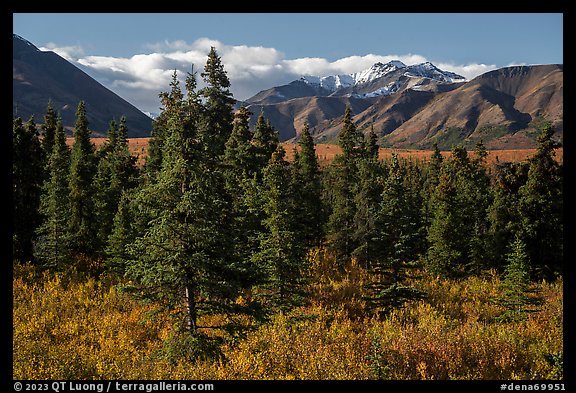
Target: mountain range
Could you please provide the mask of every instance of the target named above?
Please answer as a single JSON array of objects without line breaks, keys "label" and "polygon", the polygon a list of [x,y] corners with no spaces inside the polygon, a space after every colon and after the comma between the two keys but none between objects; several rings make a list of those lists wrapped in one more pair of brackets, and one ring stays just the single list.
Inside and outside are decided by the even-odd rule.
[{"label": "mountain range", "polygon": [[[538,128],[546,121],[554,124],[559,141],[563,140],[563,64],[558,64],[505,67],[488,72],[470,80],[454,73],[442,70],[430,62],[408,66],[397,59],[386,63],[379,62],[357,73],[322,76],[305,75],[285,85],[268,88],[244,101],[238,101],[236,106],[244,105],[253,113],[250,124],[254,125],[261,111],[279,132],[281,141],[295,141],[307,121],[316,143],[331,143],[337,140],[346,106],[350,106],[355,124],[363,132],[374,130],[382,146],[402,148],[429,148],[436,142],[441,149],[448,149],[457,142],[471,148],[480,139],[489,149],[513,149],[534,147]],[[26,120],[33,114],[37,123],[42,122],[48,100],[52,100],[54,108],[61,114],[64,126],[68,129],[73,129],[77,104],[81,99],[86,102],[89,125],[95,136],[104,136],[111,119],[126,115],[130,137],[150,137],[152,118],[158,114],[146,114],[100,84],[74,65],[51,51],[42,51],[22,37],[13,34],[13,114]]]},{"label": "mountain range", "polygon": [[261,111],[279,131],[281,140],[295,140],[307,121],[316,142],[335,142],[341,127],[344,110],[347,105],[351,107],[355,124],[366,133],[372,126],[382,146],[412,148],[429,148],[436,142],[442,148],[449,148],[456,143],[472,146],[481,139],[488,148],[499,149],[525,148],[534,146],[538,128],[544,120],[553,123],[561,141],[563,133],[563,65],[512,66],[490,71],[469,81],[457,74],[441,70],[430,62],[408,66],[397,60],[385,64],[377,63],[363,71],[347,75],[305,76],[288,84],[264,90],[243,102],[253,114],[253,123]]},{"label": "mountain range", "polygon": [[130,137],[141,137],[150,135],[152,119],[131,104],[103,86],[78,68],[52,51],[42,51],[25,39],[13,33],[13,114],[22,118],[26,121],[33,114],[36,122],[42,124],[48,102],[52,100],[53,108],[61,114],[63,126],[69,130],[74,127],[76,110],[80,99],[85,101],[89,126],[95,136],[104,136],[110,122],[113,118],[118,122],[121,116],[125,115],[127,119],[127,125]]}]

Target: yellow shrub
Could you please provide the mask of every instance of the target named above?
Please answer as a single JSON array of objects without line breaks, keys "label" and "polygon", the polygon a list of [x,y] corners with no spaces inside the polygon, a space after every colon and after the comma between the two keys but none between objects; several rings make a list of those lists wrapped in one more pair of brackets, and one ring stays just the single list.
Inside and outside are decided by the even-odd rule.
[{"label": "yellow shrub", "polygon": [[[562,281],[537,283],[545,302],[539,311],[529,315],[526,321],[503,323],[494,320],[500,310],[490,301],[498,294],[499,279],[493,272],[481,277],[453,280],[430,277],[421,272],[410,285],[416,285],[427,293],[426,298],[393,311],[383,321],[366,314],[361,298],[366,272],[354,263],[343,271],[336,269],[328,254],[312,255],[312,303],[285,314],[275,314],[269,323],[258,326],[241,340],[224,342],[221,348],[223,358],[189,361],[186,357],[168,359],[158,355],[175,332],[168,313],[158,313],[153,320],[148,316],[154,305],[145,305],[116,290],[111,279],[104,276],[97,279],[81,273],[43,273],[29,265],[15,265],[13,284],[13,371],[15,379],[382,379],[557,379],[562,377],[562,310]],[[217,314],[202,321],[204,325],[214,325],[225,319]],[[246,318],[245,325],[254,323]]]}]

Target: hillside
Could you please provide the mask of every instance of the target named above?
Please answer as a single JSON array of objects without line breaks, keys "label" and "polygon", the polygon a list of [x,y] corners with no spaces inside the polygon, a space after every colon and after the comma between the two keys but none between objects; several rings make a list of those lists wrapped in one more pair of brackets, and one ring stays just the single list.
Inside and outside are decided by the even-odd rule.
[{"label": "hillside", "polygon": [[365,132],[373,126],[383,146],[400,148],[429,149],[436,141],[441,148],[448,149],[455,143],[462,143],[471,148],[480,138],[490,149],[525,149],[534,147],[538,127],[544,120],[554,124],[558,139],[563,140],[563,65],[512,66],[491,71],[466,82],[454,74],[444,72],[427,62],[418,68],[399,67],[389,63],[373,67],[359,74],[331,76],[322,78],[306,77],[287,85],[272,88],[261,92],[245,102],[256,118],[262,111],[279,131],[281,140],[296,139],[306,120],[317,142],[326,143],[335,142],[340,129],[345,106],[350,104],[356,125]]},{"label": "hillside", "polygon": [[33,114],[37,123],[41,123],[46,112],[47,103],[50,98],[55,109],[61,114],[64,127],[70,129],[74,126],[76,109],[80,100],[85,100],[90,130],[96,135],[105,135],[110,120],[114,118],[118,121],[122,115],[126,116],[130,137],[150,136],[152,120],[138,109],[96,81],[81,70],[53,52],[49,51],[43,52],[26,40],[14,34],[13,39],[13,114],[26,120]]}]

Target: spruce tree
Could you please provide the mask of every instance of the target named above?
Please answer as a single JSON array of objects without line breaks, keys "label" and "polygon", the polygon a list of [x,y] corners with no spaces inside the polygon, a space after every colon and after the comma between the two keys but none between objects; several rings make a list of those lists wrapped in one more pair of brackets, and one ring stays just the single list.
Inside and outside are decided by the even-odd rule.
[{"label": "spruce tree", "polygon": [[261,180],[263,170],[267,165],[272,155],[275,151],[279,142],[278,139],[278,134],[270,122],[265,119],[263,111],[262,110],[257,120],[253,136],[253,145],[255,150],[257,169],[258,167],[258,178]]},{"label": "spruce tree", "polygon": [[345,162],[355,161],[353,160],[362,155],[362,151],[361,146],[363,146],[364,139],[362,134],[357,129],[352,120],[351,110],[350,106],[346,106],[345,113],[343,120],[343,127],[338,136],[338,143],[342,151],[342,155]]},{"label": "spruce tree", "polygon": [[80,101],[77,109],[74,136],[74,143],[72,148],[69,178],[69,222],[67,234],[70,251],[76,255],[92,255],[95,249],[96,230],[92,183],[96,168],[95,146],[91,141],[91,131],[89,130],[84,101]]},{"label": "spruce tree", "polygon": [[182,117],[183,95],[177,75],[177,71],[174,70],[170,84],[170,92],[161,92],[159,95],[162,106],[160,115],[154,120],[152,125],[151,136],[148,147],[145,168],[145,172],[148,179],[154,178],[160,170],[162,165],[162,152],[165,141],[168,136],[166,131],[168,118],[176,113]]},{"label": "spruce tree", "polygon": [[365,148],[367,157],[371,158],[378,159],[379,151],[378,139],[377,136],[374,131],[374,127],[373,124],[372,124],[369,132],[366,137],[366,146]]},{"label": "spruce tree", "polygon": [[369,267],[372,261],[377,260],[379,246],[376,234],[378,230],[378,222],[377,222],[379,207],[382,199],[383,183],[385,176],[382,165],[378,160],[376,154],[370,154],[359,162],[358,178],[358,191],[355,197],[355,205],[357,206],[354,218],[354,228],[353,237],[354,241],[357,246],[353,251],[353,255],[362,266]]},{"label": "spruce tree", "polygon": [[497,318],[501,321],[515,321],[522,320],[526,318],[527,313],[536,311],[536,306],[542,303],[542,298],[535,296],[534,292],[530,287],[529,255],[526,250],[526,245],[518,235],[510,245],[510,251],[507,255],[507,263],[500,289],[502,294],[494,301],[505,309],[504,313]]},{"label": "spruce tree", "polygon": [[251,259],[258,246],[258,234],[262,229],[263,212],[260,205],[258,194],[259,190],[258,172],[255,146],[251,143],[252,133],[249,128],[249,118],[251,114],[244,106],[235,113],[233,129],[229,139],[226,143],[222,160],[226,182],[226,192],[230,197],[230,217],[234,248],[229,251],[248,268],[252,263]]},{"label": "spruce tree", "polygon": [[70,154],[61,120],[58,118],[52,146],[52,152],[48,160],[48,177],[44,184],[40,207],[40,211],[43,216],[43,223],[38,229],[39,240],[35,252],[35,256],[43,265],[58,269],[64,268],[68,263],[68,246],[66,241],[67,225],[69,215],[68,204],[68,179],[70,164]]},{"label": "spruce tree", "polygon": [[204,121],[199,130],[199,134],[209,152],[214,156],[218,156],[224,153],[224,145],[229,138],[232,131],[233,115],[233,107],[235,101],[230,90],[230,82],[220,58],[215,48],[211,47],[205,67],[201,75],[207,86],[200,90],[201,95],[205,100],[205,104],[203,114]]},{"label": "spruce tree", "polygon": [[350,107],[347,105],[343,123],[343,127],[337,138],[343,154],[336,156],[332,163],[325,188],[329,191],[329,201],[331,210],[327,224],[327,233],[328,247],[335,255],[338,265],[342,268],[350,259],[353,252],[358,246],[354,238],[354,217],[356,213],[355,197],[357,192],[358,180],[358,162],[364,155],[362,134],[358,131],[352,120]]},{"label": "spruce tree", "polygon": [[[428,216],[431,221],[428,228],[429,251],[428,256],[429,267],[436,273],[447,275],[455,275],[468,274],[486,267],[489,263],[486,258],[489,225],[488,212],[491,203],[490,182],[484,163],[485,155],[479,153],[476,159],[471,160],[466,150],[460,144],[453,147],[450,159],[443,164],[438,182],[428,203]],[[467,235],[457,237],[452,232]]]},{"label": "spruce tree", "polygon": [[55,142],[55,137],[57,126],[57,115],[52,105],[52,101],[49,99],[47,106],[46,113],[44,117],[44,124],[41,126],[43,138],[42,139],[42,148],[44,153],[43,155],[47,163],[53,151],[53,146]]},{"label": "spruce tree", "polygon": [[297,200],[296,207],[298,210],[297,216],[299,217],[300,234],[306,247],[311,247],[320,245],[323,235],[323,228],[325,221],[324,207],[321,198],[321,186],[320,171],[314,143],[307,123],[305,123],[298,144],[300,148],[299,153],[294,157],[293,185]]},{"label": "spruce tree", "polygon": [[[130,209],[119,210],[109,248],[115,252],[116,261],[120,265],[124,265],[127,276],[134,280],[141,295],[158,300],[175,314],[182,317],[182,331],[195,340],[201,340],[203,329],[222,328],[233,334],[238,327],[236,315],[249,313],[256,310],[252,301],[240,302],[235,301],[244,293],[247,266],[236,258],[230,213],[231,209],[230,197],[226,191],[224,176],[220,166],[208,149],[204,149],[203,142],[195,138],[196,133],[193,127],[198,124],[188,122],[185,105],[176,106],[166,116],[165,137],[162,152],[162,166],[154,181],[148,182],[135,193],[131,206],[136,206],[146,219],[137,218],[138,212]],[[210,326],[201,324],[202,315],[222,314],[224,318],[222,325]],[[118,250],[118,242],[123,236],[130,237],[132,229],[139,229],[136,238],[122,250]],[[135,214],[136,226],[143,222],[143,227],[132,228],[125,223]],[[121,261],[124,252],[126,260]]]},{"label": "spruce tree", "polygon": [[519,209],[519,188],[526,183],[528,172],[528,165],[524,162],[519,163],[505,162],[497,164],[492,186],[493,201],[488,210],[489,229],[488,231],[489,239],[488,256],[491,261],[493,267],[501,269],[506,265],[506,259],[507,249],[510,243],[512,243],[516,235],[520,233],[521,225]]},{"label": "spruce tree", "polygon": [[423,295],[421,291],[411,286],[404,284],[409,269],[417,266],[418,253],[422,242],[420,208],[416,190],[411,189],[405,185],[405,172],[400,165],[396,153],[391,158],[389,172],[384,183],[376,221],[377,225],[373,235],[374,245],[372,254],[373,260],[369,271],[373,280],[366,285],[369,295],[366,299],[370,309],[377,313],[386,313],[393,309],[401,306],[407,301],[419,298]]},{"label": "spruce tree", "polygon": [[432,215],[432,220],[427,231],[427,239],[429,246],[426,258],[426,266],[432,273],[444,276],[458,276],[464,274],[465,257],[466,247],[465,236],[461,236],[465,233],[465,226],[459,213],[459,207],[457,199],[457,192],[454,178],[448,171],[443,170],[439,178],[439,182],[434,191],[431,202],[435,206]]},{"label": "spruce tree", "polygon": [[251,113],[243,105],[236,113],[234,117],[234,123],[231,135],[226,142],[223,158],[223,162],[228,168],[230,173],[233,174],[234,179],[232,180],[235,186],[237,181],[243,178],[251,178],[256,172],[256,155],[255,148],[251,142],[252,137],[252,133],[249,128],[249,120]]},{"label": "spruce tree", "polygon": [[95,220],[97,228],[95,247],[99,254],[103,254],[108,242],[108,238],[112,231],[114,216],[116,215],[123,192],[135,185],[137,170],[134,157],[130,153],[128,147],[126,117],[122,116],[119,129],[117,129],[115,122],[111,121],[107,142],[98,152],[100,156],[93,183],[94,191]]},{"label": "spruce tree", "polygon": [[13,231],[12,245],[13,249],[13,259],[23,261],[33,261],[33,246],[35,238],[35,232],[41,221],[41,217],[38,211],[40,202],[40,198],[44,176],[44,164],[41,144],[33,117],[24,125],[21,118],[13,119],[12,164]]},{"label": "spruce tree", "polygon": [[279,145],[264,172],[263,187],[264,210],[267,216],[264,222],[266,230],[261,236],[260,243],[260,250],[254,257],[255,261],[268,272],[268,282],[265,286],[269,294],[269,303],[282,310],[286,310],[302,303],[303,295],[303,285],[305,281],[304,267],[305,259],[305,249],[298,232],[298,218],[294,212],[294,195],[291,186],[291,171],[289,165],[285,160],[285,150]]},{"label": "spruce tree", "polygon": [[554,158],[554,152],[561,144],[552,139],[554,131],[550,126],[546,126],[542,130],[537,140],[538,144],[537,153],[530,159],[527,180],[525,184],[518,191],[519,197],[518,206],[521,223],[521,235],[527,247],[534,274],[551,279],[557,274],[561,272],[563,260],[563,182],[561,168]]}]

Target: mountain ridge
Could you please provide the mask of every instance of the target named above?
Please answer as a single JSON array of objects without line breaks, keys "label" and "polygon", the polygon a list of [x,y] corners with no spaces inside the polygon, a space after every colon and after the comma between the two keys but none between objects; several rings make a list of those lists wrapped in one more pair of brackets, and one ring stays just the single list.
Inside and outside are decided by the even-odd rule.
[{"label": "mountain ridge", "polygon": [[[308,122],[316,142],[336,142],[344,112],[339,110],[348,105],[352,106],[353,120],[364,133],[373,126],[383,147],[430,148],[434,142],[445,148],[459,141],[471,145],[482,139],[489,148],[529,148],[535,146],[536,128],[543,121],[550,121],[558,129],[557,138],[563,139],[563,65],[509,66],[490,71],[468,80],[456,74],[440,70],[430,62],[417,65],[402,67],[403,63],[378,63],[361,73],[372,77],[361,79],[355,74],[348,79],[340,78],[340,86],[335,86],[335,78],[308,77],[307,82],[301,78],[286,85],[274,87],[260,92],[243,103],[257,116],[262,112],[279,131],[281,140],[296,140],[304,122]],[[386,72],[371,72],[380,69]]]},{"label": "mountain ridge", "polygon": [[76,109],[80,100],[85,100],[89,125],[95,136],[104,136],[110,121],[114,118],[117,122],[123,114],[127,117],[128,137],[149,136],[152,126],[152,120],[138,109],[105,87],[74,65],[52,51],[42,51],[33,44],[17,34],[13,34],[13,115],[27,119],[33,115],[37,123],[41,123],[45,114],[48,100],[52,100],[53,107],[61,115],[63,124],[66,129],[71,130],[74,126]]}]

